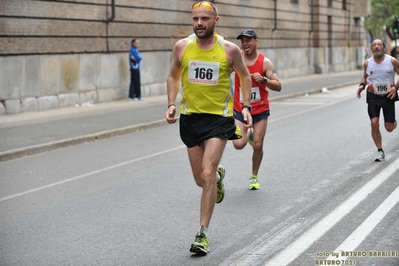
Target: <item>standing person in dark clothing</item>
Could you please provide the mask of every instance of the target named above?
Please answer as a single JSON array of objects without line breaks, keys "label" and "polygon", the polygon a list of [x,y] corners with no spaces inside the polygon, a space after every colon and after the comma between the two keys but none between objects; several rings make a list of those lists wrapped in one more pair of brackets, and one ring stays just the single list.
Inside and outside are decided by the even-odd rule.
[{"label": "standing person in dark clothing", "polygon": [[140,61],[142,60],[142,56],[140,54],[138,50],[139,42],[140,41],[136,39],[132,39],[131,47],[129,55],[129,60],[131,75],[131,79],[129,91],[129,98],[132,99],[137,98],[138,100],[142,100],[141,93],[140,69]]}]

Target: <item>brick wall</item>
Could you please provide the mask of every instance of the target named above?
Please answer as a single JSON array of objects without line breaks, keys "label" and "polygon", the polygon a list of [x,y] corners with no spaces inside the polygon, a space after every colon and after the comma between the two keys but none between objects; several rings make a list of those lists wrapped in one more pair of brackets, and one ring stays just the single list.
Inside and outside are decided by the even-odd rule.
[{"label": "brick wall", "polygon": [[[121,52],[130,49],[130,39],[134,37],[141,39],[141,51],[170,51],[176,40],[191,33],[191,6],[194,1],[184,0],[115,0],[115,18],[110,22],[106,22],[112,15],[111,0],[0,0],[0,55],[87,53]],[[237,33],[246,28],[254,28],[263,40],[261,48],[280,48],[322,47],[328,45],[328,28],[327,17],[332,16],[331,28],[335,46],[346,46],[350,38],[354,46],[361,45],[363,41],[356,32],[349,33],[351,20],[351,12],[354,6],[349,0],[344,11],[341,1],[331,1],[332,5],[328,7],[328,0],[301,0],[295,5],[289,0],[268,1],[260,0],[222,0],[214,2],[219,9],[221,20],[216,32],[234,41]],[[360,3],[368,0],[355,0],[358,7]],[[354,28],[359,33],[362,29]],[[308,4],[313,3],[313,7]]]},{"label": "brick wall", "polygon": [[[142,93],[144,97],[166,93],[166,79],[168,74],[172,47],[177,40],[192,33],[191,14],[191,7],[194,1],[187,0],[0,0],[0,115],[31,111],[37,111],[81,104],[86,101],[101,102],[126,99],[129,80],[128,52],[132,38],[138,38],[140,42],[140,52],[144,58],[142,62]],[[236,37],[244,28],[252,28],[257,31],[259,38],[258,49],[272,60],[278,74],[281,78],[318,73],[345,71],[359,67],[358,49],[363,47],[365,34],[361,20],[355,16],[353,1],[357,3],[365,3],[369,0],[359,0],[347,1],[344,9],[342,1],[322,0],[219,0],[214,1],[218,8],[221,19],[216,31],[227,39],[237,43]]]}]

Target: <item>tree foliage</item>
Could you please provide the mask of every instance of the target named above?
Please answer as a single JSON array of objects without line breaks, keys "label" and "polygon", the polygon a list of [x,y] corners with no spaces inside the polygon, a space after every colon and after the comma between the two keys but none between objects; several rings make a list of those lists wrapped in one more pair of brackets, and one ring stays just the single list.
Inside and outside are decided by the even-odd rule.
[{"label": "tree foliage", "polygon": [[364,25],[366,29],[370,35],[372,39],[384,39],[385,33],[384,26],[391,28],[393,23],[393,17],[396,16],[399,18],[399,0],[371,0],[371,13],[369,17],[365,19]]}]

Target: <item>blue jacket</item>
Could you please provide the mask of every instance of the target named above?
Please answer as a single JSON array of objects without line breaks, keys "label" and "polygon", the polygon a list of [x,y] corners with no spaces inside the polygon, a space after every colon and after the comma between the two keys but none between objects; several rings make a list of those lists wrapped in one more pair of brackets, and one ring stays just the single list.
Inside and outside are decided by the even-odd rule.
[{"label": "blue jacket", "polygon": [[130,68],[133,69],[139,69],[140,67],[140,61],[142,60],[142,56],[140,55],[138,50],[135,46],[131,46],[130,52],[129,55]]}]

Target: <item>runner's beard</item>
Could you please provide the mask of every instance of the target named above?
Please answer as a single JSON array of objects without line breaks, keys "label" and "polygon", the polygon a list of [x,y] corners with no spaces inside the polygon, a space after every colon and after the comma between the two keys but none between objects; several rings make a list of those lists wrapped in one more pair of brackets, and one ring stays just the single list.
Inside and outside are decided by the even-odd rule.
[{"label": "runner's beard", "polygon": [[384,55],[384,51],[377,51],[379,52],[374,52],[374,56],[378,57],[382,57]]},{"label": "runner's beard", "polygon": [[253,48],[252,50],[250,46],[248,49],[243,48],[245,49],[243,49],[245,55],[252,55],[254,51]]},{"label": "runner's beard", "polygon": [[194,27],[194,32],[199,39],[207,39],[211,37],[212,35],[213,37],[213,31],[209,30],[206,28],[202,28],[199,30],[203,30],[204,32],[200,34],[198,34],[198,31],[199,29],[195,29]]},{"label": "runner's beard", "polygon": [[258,56],[257,55],[257,52],[256,45],[250,45],[242,47],[241,45],[241,49],[246,56],[251,57],[254,55]]}]

